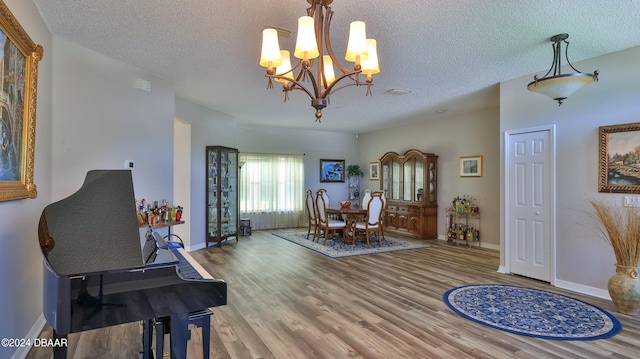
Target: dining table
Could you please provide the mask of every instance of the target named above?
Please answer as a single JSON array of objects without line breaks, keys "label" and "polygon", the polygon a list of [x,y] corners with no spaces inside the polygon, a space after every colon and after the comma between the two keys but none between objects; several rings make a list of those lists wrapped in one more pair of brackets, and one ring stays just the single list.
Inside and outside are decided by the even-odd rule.
[{"label": "dining table", "polygon": [[332,206],[327,208],[327,214],[330,216],[335,216],[342,217],[346,222],[346,226],[344,236],[344,240],[345,244],[354,244],[356,240],[355,227],[355,222],[359,219],[365,219],[367,214],[367,209],[362,207],[357,204],[342,205],[342,204],[338,207]]}]

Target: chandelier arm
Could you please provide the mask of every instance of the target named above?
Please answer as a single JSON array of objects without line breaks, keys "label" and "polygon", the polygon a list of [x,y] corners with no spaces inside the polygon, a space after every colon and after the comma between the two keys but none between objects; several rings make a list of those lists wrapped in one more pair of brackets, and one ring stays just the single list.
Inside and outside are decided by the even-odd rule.
[{"label": "chandelier arm", "polygon": [[291,90],[293,90],[298,89],[303,91],[312,99],[319,96],[313,96],[315,95],[311,92],[297,80],[293,80],[290,78],[280,75],[274,75],[270,76],[266,76],[274,79],[280,79],[285,80],[292,83]]},{"label": "chandelier arm", "polygon": [[334,53],[331,45],[330,36],[330,24],[332,19],[333,13],[330,7],[327,6],[327,15],[324,21],[324,38],[328,55],[330,56],[333,62],[338,68],[342,73],[348,73],[352,71],[344,67],[337,59]]},{"label": "chandelier arm", "polygon": [[568,50],[569,42],[565,40],[566,45],[567,44],[565,48],[565,58],[568,64],[575,72],[580,73],[582,72],[578,70],[572,65],[573,64],[569,61],[568,54]]},{"label": "chandelier arm", "polygon": [[330,93],[335,92],[342,88],[354,85],[359,85],[360,83],[356,81],[354,81],[351,83],[346,83],[341,86],[337,88],[333,91],[334,87],[343,79],[361,73],[361,69],[360,71],[355,71],[346,73],[337,78],[333,81],[331,85],[324,90],[323,93],[322,98],[327,97]]}]

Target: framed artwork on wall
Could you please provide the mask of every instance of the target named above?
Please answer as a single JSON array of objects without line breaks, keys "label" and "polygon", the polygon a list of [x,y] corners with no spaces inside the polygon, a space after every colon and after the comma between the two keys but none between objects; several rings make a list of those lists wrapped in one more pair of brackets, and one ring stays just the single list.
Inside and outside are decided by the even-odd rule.
[{"label": "framed artwork on wall", "polygon": [[36,186],[33,182],[34,170],[35,132],[37,81],[38,62],[43,56],[43,47],[33,42],[23,28],[4,3],[0,0],[0,40],[2,44],[0,52],[0,201],[5,201],[28,198],[35,198],[37,194]]},{"label": "framed artwork on wall", "polygon": [[460,158],[459,166],[460,170],[460,174],[459,172],[460,177],[482,177],[482,156],[465,156]]},{"label": "framed artwork on wall", "polygon": [[369,165],[369,169],[370,177],[369,175],[370,180],[379,180],[379,162],[371,162]]},{"label": "framed artwork on wall", "polygon": [[625,124],[599,127],[599,179],[598,192],[621,193],[640,193],[640,123]]},{"label": "framed artwork on wall", "polygon": [[345,160],[320,159],[320,182],[344,182],[345,180],[344,172],[345,168]]}]

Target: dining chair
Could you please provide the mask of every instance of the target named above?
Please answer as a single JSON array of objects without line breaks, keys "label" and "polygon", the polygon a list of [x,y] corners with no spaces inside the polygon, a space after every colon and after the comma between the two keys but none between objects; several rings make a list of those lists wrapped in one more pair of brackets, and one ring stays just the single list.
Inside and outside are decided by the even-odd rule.
[{"label": "dining chair", "polygon": [[357,232],[364,232],[368,248],[370,248],[370,239],[371,233],[375,233],[378,238],[379,246],[382,247],[382,235],[381,231],[382,227],[381,218],[384,205],[381,192],[373,192],[367,206],[367,215],[365,221],[360,221],[355,223],[354,230]]},{"label": "dining chair", "polygon": [[306,207],[308,214],[308,222],[309,224],[307,238],[307,240],[309,236],[313,227],[313,233],[312,242],[318,234],[318,230],[317,213],[316,204],[311,190],[306,190]]},{"label": "dining chair", "polygon": [[[322,196],[324,200],[325,204],[326,207],[329,208],[331,207],[330,198],[326,189],[325,189],[322,188],[318,190],[318,193],[322,193]],[[333,215],[329,215],[329,218],[337,220],[338,218],[339,220],[338,216]]]},{"label": "dining chair", "polygon": [[386,205],[387,203],[384,191],[376,191],[376,192],[381,194],[381,196],[383,204],[382,212],[380,218],[381,230],[380,230],[383,241],[385,239],[384,232],[385,223],[386,209]]},{"label": "dining chair", "polygon": [[335,239],[336,236],[336,230],[342,230],[344,235],[346,224],[344,221],[331,219],[327,216],[327,208],[323,194],[320,189],[316,195],[317,220],[319,232],[317,237],[320,238],[321,233],[324,232],[324,242],[325,246],[331,231]]},{"label": "dining chair", "polygon": [[369,201],[371,198],[371,190],[367,189],[364,194],[363,197],[361,207],[365,209],[369,202]]}]

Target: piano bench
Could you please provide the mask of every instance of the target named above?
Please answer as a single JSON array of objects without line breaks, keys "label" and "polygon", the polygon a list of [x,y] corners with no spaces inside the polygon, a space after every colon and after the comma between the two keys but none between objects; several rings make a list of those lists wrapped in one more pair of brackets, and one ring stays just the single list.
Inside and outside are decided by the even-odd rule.
[{"label": "piano bench", "polygon": [[[210,308],[206,309],[190,313],[189,312],[188,322],[190,326],[192,325],[202,328],[202,339],[203,359],[209,359],[210,357],[209,353],[210,349],[210,318],[213,312]],[[168,324],[170,320],[169,317],[155,318],[153,324],[156,331],[156,354],[161,358],[163,357],[164,345],[164,335],[168,333]]]}]

